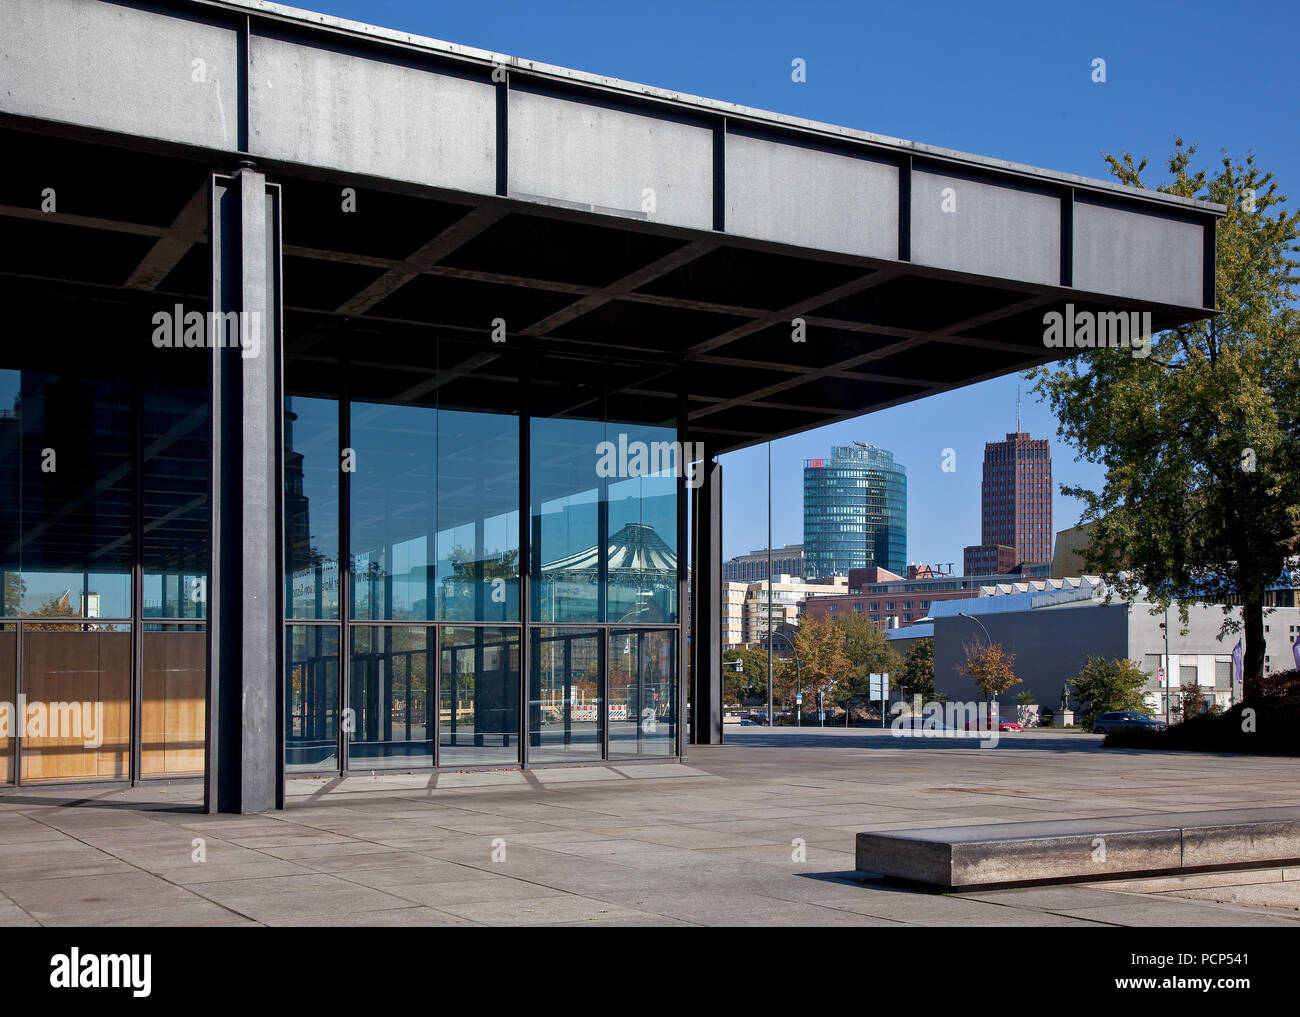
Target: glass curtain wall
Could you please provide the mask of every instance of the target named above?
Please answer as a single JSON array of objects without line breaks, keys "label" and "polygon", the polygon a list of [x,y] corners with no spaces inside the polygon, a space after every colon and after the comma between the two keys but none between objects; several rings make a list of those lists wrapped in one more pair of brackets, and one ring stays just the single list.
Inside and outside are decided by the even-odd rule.
[{"label": "glass curtain wall", "polygon": [[[395,326],[337,322],[304,314],[290,317],[286,335],[285,467],[287,574],[286,768],[292,772],[479,766],[577,761],[677,751],[675,690],[651,688],[649,673],[675,686],[677,673],[679,477],[675,396],[652,408],[632,392],[648,380],[643,368],[615,382],[601,362],[532,355],[489,343],[410,335]],[[613,625],[619,633],[655,632],[631,694],[621,684],[617,709],[606,689]],[[634,737],[610,742],[615,714]],[[521,617],[524,566],[529,576],[528,618]],[[521,509],[531,552],[523,557]],[[613,421],[605,408],[616,401],[621,411]]]},{"label": "glass curtain wall", "polygon": [[0,279],[0,297],[13,314],[11,330],[0,350],[0,454],[13,468],[0,473],[0,780],[41,782],[201,774],[204,766],[206,687],[206,573],[208,554],[208,351],[155,347],[150,341],[159,313],[172,313],[175,305],[146,296],[82,290],[70,285]]}]

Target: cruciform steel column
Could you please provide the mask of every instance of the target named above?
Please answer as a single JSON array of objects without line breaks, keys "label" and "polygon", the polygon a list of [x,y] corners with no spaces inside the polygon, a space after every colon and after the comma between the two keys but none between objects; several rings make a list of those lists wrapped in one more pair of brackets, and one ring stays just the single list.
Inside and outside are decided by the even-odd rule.
[{"label": "cruciform steel column", "polygon": [[211,568],[208,587],[208,748],[205,775],[205,807],[208,812],[255,813],[283,807],[282,729],[283,601],[281,302],[279,189],[252,166],[242,166],[232,176],[213,175],[211,209],[212,305],[205,332],[211,356]]},{"label": "cruciform steel column", "polygon": [[699,467],[704,472],[703,483],[692,493],[695,500],[692,521],[694,525],[692,599],[692,690],[690,706],[691,744],[719,744],[722,740],[722,583],[722,467],[716,460],[706,459]]}]

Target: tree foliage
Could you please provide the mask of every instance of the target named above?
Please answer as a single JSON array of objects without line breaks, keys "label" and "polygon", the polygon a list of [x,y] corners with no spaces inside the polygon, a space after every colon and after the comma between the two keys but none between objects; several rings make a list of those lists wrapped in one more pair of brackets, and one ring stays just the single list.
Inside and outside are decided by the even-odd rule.
[{"label": "tree foliage", "polygon": [[870,693],[870,673],[889,673],[893,683],[897,684],[903,668],[903,659],[889,644],[888,637],[862,614],[852,613],[835,619],[833,625],[844,634],[844,651],[850,665],[850,671],[845,679],[837,683],[832,695],[837,705],[846,706],[867,703]]},{"label": "tree foliage", "polygon": [[932,637],[927,637],[915,643],[909,651],[904,662],[899,682],[905,694],[911,696],[919,694],[927,701],[935,697],[934,668],[934,646]]},{"label": "tree foliage", "polygon": [[1007,651],[998,643],[988,644],[975,642],[963,644],[964,658],[964,673],[971,677],[976,685],[986,698],[995,699],[1014,685],[1021,684],[1021,679],[1014,674],[1013,666],[1015,655]]},{"label": "tree foliage", "polygon": [[[1248,690],[1263,677],[1263,604],[1265,589],[1281,575],[1300,542],[1300,331],[1296,308],[1300,215],[1287,212],[1273,174],[1224,154],[1214,173],[1190,168],[1196,148],[1177,138],[1161,192],[1225,204],[1228,214],[1217,224],[1215,276],[1219,315],[1156,334],[1144,359],[1125,349],[1095,349],[1032,372],[1036,391],[1048,400],[1059,419],[1059,434],[1084,459],[1105,467],[1104,489],[1062,488],[1085,503],[1084,521],[1093,522],[1086,558],[1124,600],[1151,599],[1159,611],[1172,602],[1186,625],[1189,604],[1202,599],[1224,604],[1223,636],[1245,627],[1245,679]],[[1138,164],[1128,152],[1105,156],[1109,171],[1123,184],[1144,188],[1145,158]],[[1242,606],[1240,620],[1229,614],[1233,600]]]},{"label": "tree foliage", "polygon": [[1089,655],[1083,668],[1068,684],[1080,708],[1080,723],[1090,729],[1099,713],[1115,711],[1132,711],[1143,712],[1147,709],[1145,691],[1149,677],[1134,660],[1118,659],[1107,661],[1104,657]]},{"label": "tree foliage", "polygon": [[845,651],[845,631],[830,620],[805,618],[799,626],[794,638],[794,649],[798,656],[798,668],[794,666],[793,659],[785,661],[781,674],[785,702],[793,701],[792,692],[797,681],[804,694],[814,699],[818,691],[824,695],[835,685],[845,682],[854,668]]},{"label": "tree foliage", "polygon": [[768,681],[768,651],[760,648],[734,648],[724,652],[723,661],[727,663],[739,661],[743,668],[738,672],[733,666],[725,666],[723,670],[725,701],[730,705],[739,705],[747,700],[760,699],[766,704]]}]

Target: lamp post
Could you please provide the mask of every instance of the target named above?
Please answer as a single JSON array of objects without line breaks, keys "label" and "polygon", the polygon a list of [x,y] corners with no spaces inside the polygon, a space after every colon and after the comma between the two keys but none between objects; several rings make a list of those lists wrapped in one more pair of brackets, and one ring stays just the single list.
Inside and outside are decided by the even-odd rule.
[{"label": "lamp post", "polygon": [[768,515],[767,582],[767,616],[769,640],[768,645],[768,700],[767,719],[769,727],[773,726],[773,666],[771,646],[773,597],[772,576],[772,491],[771,444],[769,440],[767,450],[767,477]]},{"label": "lamp post", "polygon": [[1165,715],[1165,724],[1170,724],[1172,719],[1170,713],[1170,691],[1172,680],[1169,661],[1168,606],[1166,605],[1164,612],[1164,621],[1159,625],[1163,632],[1164,642],[1164,663],[1165,679],[1164,683]]},{"label": "lamp post", "polygon": [[[983,623],[978,618],[966,613],[959,612],[957,616],[965,618],[974,622],[978,625],[984,633],[990,647],[992,646],[992,641],[987,629]],[[992,730],[992,721],[991,716],[989,717],[990,730]],[[986,692],[986,702],[990,697]]]}]

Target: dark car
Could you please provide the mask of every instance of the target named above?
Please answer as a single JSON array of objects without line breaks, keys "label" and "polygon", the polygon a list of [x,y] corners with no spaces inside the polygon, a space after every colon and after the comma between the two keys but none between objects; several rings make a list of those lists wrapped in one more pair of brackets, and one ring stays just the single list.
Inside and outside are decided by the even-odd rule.
[{"label": "dark car", "polygon": [[1167,724],[1156,720],[1145,714],[1133,711],[1120,711],[1100,714],[1093,723],[1092,732],[1096,734],[1105,734],[1110,731],[1139,729],[1148,730],[1162,730],[1167,728]]}]

